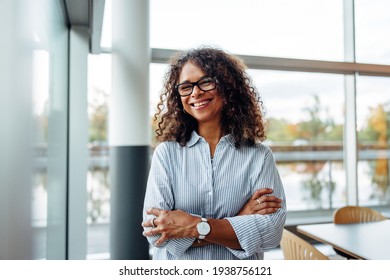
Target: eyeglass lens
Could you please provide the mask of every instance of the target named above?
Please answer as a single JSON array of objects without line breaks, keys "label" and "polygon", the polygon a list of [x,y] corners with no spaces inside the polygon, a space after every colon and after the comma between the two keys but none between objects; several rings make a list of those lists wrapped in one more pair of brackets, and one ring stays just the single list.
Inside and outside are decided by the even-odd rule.
[{"label": "eyeglass lens", "polygon": [[183,83],[178,85],[177,87],[179,94],[183,96],[191,94],[193,91],[194,86],[198,86],[201,90],[205,91],[209,91],[214,89],[216,87],[216,83],[215,80],[209,77],[205,77],[207,78],[202,78],[202,79],[196,82],[192,83]]}]

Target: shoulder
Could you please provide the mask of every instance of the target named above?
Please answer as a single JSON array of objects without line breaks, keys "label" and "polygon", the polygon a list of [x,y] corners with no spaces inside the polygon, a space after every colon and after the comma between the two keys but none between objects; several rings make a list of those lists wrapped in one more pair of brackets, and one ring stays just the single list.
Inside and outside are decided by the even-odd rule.
[{"label": "shoulder", "polygon": [[271,151],[270,147],[266,145],[261,142],[259,142],[255,144],[254,147],[259,150],[262,151],[264,151],[271,152]]},{"label": "shoulder", "polygon": [[252,145],[244,145],[243,148],[246,149],[247,149],[254,153],[258,154],[262,154],[267,155],[272,154],[272,149],[271,151],[270,147],[260,142],[259,142]]},{"label": "shoulder", "polygon": [[160,143],[159,143],[154,150],[154,155],[168,155],[176,152],[181,148],[183,148],[175,141],[165,141]]},{"label": "shoulder", "polygon": [[178,144],[174,141],[163,141],[165,142],[161,142],[156,146],[155,151],[158,151],[168,149],[176,144]]},{"label": "shoulder", "polygon": [[238,149],[243,150],[243,153],[250,157],[252,161],[257,163],[258,164],[262,164],[266,162],[273,161],[274,161],[274,159],[272,151],[270,147],[260,142],[259,142],[252,145],[245,145]]}]

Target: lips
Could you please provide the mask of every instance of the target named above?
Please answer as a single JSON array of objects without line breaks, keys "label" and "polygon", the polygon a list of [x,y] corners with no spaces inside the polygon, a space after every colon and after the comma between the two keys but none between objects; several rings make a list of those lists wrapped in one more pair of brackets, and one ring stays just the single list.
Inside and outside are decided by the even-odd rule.
[{"label": "lips", "polygon": [[197,102],[196,102],[189,104],[193,107],[197,108],[201,108],[206,106],[208,106],[206,105],[210,103],[212,99],[206,99],[208,100],[204,100]]}]

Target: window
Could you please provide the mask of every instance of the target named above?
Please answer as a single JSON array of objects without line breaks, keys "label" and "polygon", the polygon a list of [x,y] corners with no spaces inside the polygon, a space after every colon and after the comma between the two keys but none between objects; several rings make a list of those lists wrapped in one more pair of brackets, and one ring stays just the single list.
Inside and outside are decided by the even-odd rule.
[{"label": "window", "polygon": [[386,64],[390,64],[390,42],[387,38],[390,31],[390,18],[387,11],[390,9],[390,2],[385,0],[375,0],[371,1],[355,0],[355,8],[356,14],[355,18],[356,26],[356,60],[363,63]]},{"label": "window", "polygon": [[109,244],[110,202],[109,163],[108,130],[108,102],[111,91],[111,54],[101,54],[99,55],[89,55],[88,60],[88,102],[89,136],[88,146],[89,154],[89,165],[87,177],[87,192],[88,196],[87,207],[87,259],[109,259]]},{"label": "window", "polygon": [[[369,124],[369,115],[381,109],[383,119],[381,124],[382,134],[388,136],[388,119],[389,101],[387,97],[388,78],[357,76],[356,86],[350,87],[354,76],[345,70],[351,66],[341,63],[349,60],[351,55],[344,57],[344,48],[356,45],[356,59],[363,63],[389,64],[389,47],[385,40],[390,23],[385,14],[387,2],[383,0],[370,1],[355,0],[355,26],[356,38],[354,42],[350,41],[354,34],[345,34],[353,30],[343,27],[350,24],[351,17],[344,16],[354,6],[348,1],[261,1],[254,0],[236,1],[198,1],[194,6],[192,1],[161,1],[151,0],[151,47],[163,50],[156,53],[160,62],[163,51],[168,56],[169,51],[208,45],[220,47],[234,54],[242,55],[253,68],[248,70],[253,78],[263,99],[269,124],[267,144],[272,148],[285,185],[289,211],[331,209],[350,203],[357,203],[352,197],[359,197],[359,203],[375,206],[389,205],[388,153],[386,145],[379,146],[380,137]],[[355,135],[349,117],[356,114],[359,144],[357,148],[359,161],[353,172],[345,167],[348,161],[344,147],[347,135]],[[166,65],[151,64],[151,109],[154,111]],[[251,61],[248,55],[268,57],[277,60],[279,71],[273,71],[270,63],[262,64],[261,60]],[[301,59],[297,68],[292,69],[289,58]],[[350,183],[355,173],[358,177],[358,189]],[[346,106],[346,102],[350,102],[352,95],[357,107]],[[332,65],[329,72],[327,61],[341,62]],[[375,66],[382,72],[386,71],[379,65]],[[363,69],[353,62],[355,69]],[[348,153],[353,152],[348,145]],[[305,71],[319,72],[314,74]]]},{"label": "window", "polygon": [[343,75],[296,72],[250,70],[250,74],[253,78],[264,102],[268,123],[268,134],[266,142],[272,149],[279,168],[285,189],[288,209],[292,211],[314,209],[329,209],[346,204],[345,194],[346,190],[345,173],[343,165],[343,138],[344,120]]},{"label": "window", "polygon": [[287,0],[276,0],[272,1],[262,0],[202,0],[194,2],[190,0],[152,0],[150,4],[150,42],[152,48],[179,49],[186,49],[204,44],[218,46],[235,54],[310,59],[333,60],[342,61],[344,53],[343,46],[343,1],[335,0],[322,0],[318,1],[302,0],[291,1]]},{"label": "window", "polygon": [[359,202],[363,205],[377,205],[390,204],[389,171],[389,160],[390,156],[389,152],[390,112],[390,78],[376,77],[359,77],[357,85],[357,122],[359,151],[358,172]]},{"label": "window", "polygon": [[31,71],[32,81],[33,164],[31,202],[31,214],[33,233],[33,259],[66,259],[66,205],[67,171],[67,151],[68,89],[68,29],[65,23],[65,18],[61,18],[62,12],[56,2],[54,1],[42,8],[33,8],[32,13],[35,19],[31,36],[34,40],[34,46]]}]

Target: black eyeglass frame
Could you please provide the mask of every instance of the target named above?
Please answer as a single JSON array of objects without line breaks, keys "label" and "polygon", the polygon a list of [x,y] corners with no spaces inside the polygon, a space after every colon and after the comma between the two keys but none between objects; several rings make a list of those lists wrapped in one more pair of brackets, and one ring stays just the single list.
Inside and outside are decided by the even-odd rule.
[{"label": "black eyeglass frame", "polygon": [[[187,82],[181,83],[175,86],[175,89],[177,92],[181,97],[185,97],[192,94],[195,86],[198,86],[199,89],[205,92],[213,90],[217,87],[218,81],[217,79],[207,76],[205,77],[204,77],[195,82]],[[214,84],[214,86],[212,89],[208,89],[206,90],[202,89],[201,85],[199,85],[199,81],[200,82],[207,79],[211,79]],[[191,89],[190,93],[182,95],[179,91],[179,87],[184,84],[190,84],[192,85],[192,89]]]}]

